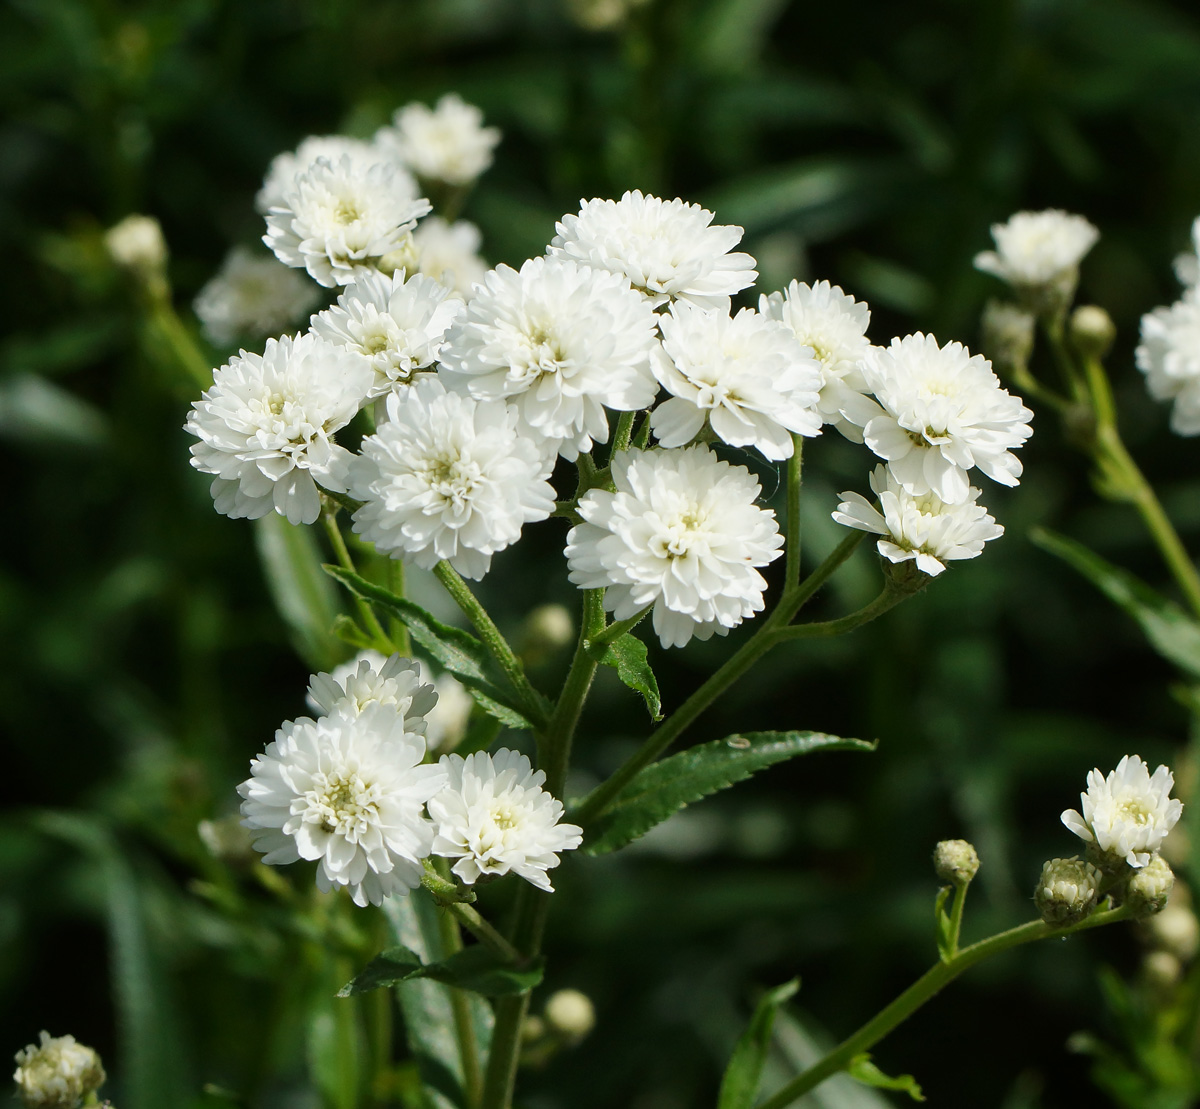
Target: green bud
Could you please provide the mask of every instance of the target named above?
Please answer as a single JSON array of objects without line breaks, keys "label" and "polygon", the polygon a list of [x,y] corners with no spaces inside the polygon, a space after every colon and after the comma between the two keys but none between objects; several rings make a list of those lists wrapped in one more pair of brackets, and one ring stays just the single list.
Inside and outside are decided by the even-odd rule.
[{"label": "green bud", "polygon": [[1133,870],[1127,881],[1124,900],[1138,916],[1148,916],[1158,913],[1166,906],[1175,881],[1174,873],[1161,855],[1155,854],[1145,866]]},{"label": "green bud", "polygon": [[1109,353],[1116,336],[1116,327],[1107,311],[1100,307],[1092,305],[1084,305],[1075,309],[1070,318],[1070,338],[1076,349],[1085,356],[1102,359]]},{"label": "green bud", "polygon": [[1065,927],[1080,922],[1089,915],[1097,903],[1101,874],[1095,866],[1077,857],[1066,859],[1052,859],[1045,863],[1034,894],[1035,903],[1043,921],[1055,927]]},{"label": "green bud", "polygon": [[965,885],[973,879],[979,868],[979,857],[973,845],[965,840],[957,839],[941,841],[936,845],[933,857],[935,870],[940,880],[953,885]]}]

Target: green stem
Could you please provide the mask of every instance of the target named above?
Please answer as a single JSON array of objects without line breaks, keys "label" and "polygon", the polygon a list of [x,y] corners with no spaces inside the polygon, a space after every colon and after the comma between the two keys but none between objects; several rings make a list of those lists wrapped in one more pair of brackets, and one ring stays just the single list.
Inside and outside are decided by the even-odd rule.
[{"label": "green stem", "polygon": [[789,590],[798,584],[800,578],[801,556],[800,498],[802,479],[802,452],[803,438],[793,433],[793,453],[787,464],[785,563],[785,589]]},{"label": "green stem", "polygon": [[757,1109],[783,1109],[828,1078],[846,1068],[855,1057],[871,1048],[949,983],[976,963],[1013,947],[1047,937],[1060,937],[1125,919],[1131,914],[1127,905],[1120,908],[1097,911],[1078,924],[1064,928],[1055,928],[1039,920],[1016,927],[965,948],[947,962],[939,962],[874,1017],[816,1064],[792,1080],[759,1105]]},{"label": "green stem", "polygon": [[1061,375],[1068,387],[1071,399],[1078,404],[1088,404],[1087,387],[1066,344],[1063,314],[1059,313],[1051,319],[1043,318],[1043,330],[1051,349],[1053,357]]},{"label": "green stem", "polygon": [[854,529],[810,575],[793,588],[787,589],[778,606],[786,612],[786,621],[792,619],[800,609],[825,583],[832,575],[853,553],[867,536],[866,532]]},{"label": "green stem", "polygon": [[574,734],[582,709],[599,663],[588,648],[601,633],[604,625],[603,590],[585,590],[579,636],[572,662],[553,713],[539,743],[539,767],[547,773],[546,790],[556,797],[562,797]]},{"label": "green stem", "polygon": [[609,458],[611,463],[611,459],[619,452],[629,450],[636,413],[631,411],[629,412],[622,412],[618,419],[612,442],[612,446]]},{"label": "green stem", "polygon": [[531,718],[536,724],[543,718],[542,699],[526,677],[523,666],[489,615],[460,576],[447,561],[440,561],[434,568],[435,574],[473,626],[488,649],[520,695]]},{"label": "green stem", "polygon": [[[405,568],[402,559],[389,558],[387,564],[387,575],[389,592],[402,599],[405,595]],[[410,636],[406,625],[398,619],[392,618],[389,622],[390,637],[397,652],[406,657],[411,657],[412,651]]]},{"label": "green stem", "polygon": [[438,906],[451,914],[480,941],[508,961],[519,963],[523,960],[522,954],[493,926],[488,922],[467,902],[474,899],[474,892],[463,892],[459,886],[445,875],[434,860],[426,859],[421,882],[422,886],[430,892]]},{"label": "green stem", "polygon": [[[482,1092],[482,1074],[479,1055],[479,1048],[469,999],[465,991],[451,986],[449,992],[464,1081],[464,1092],[468,1109],[475,1109],[479,1104]],[[448,957],[462,950],[462,942],[457,923],[448,913],[438,913],[438,925],[445,954]]]},{"label": "green stem", "polygon": [[589,639],[586,646],[588,651],[594,655],[598,654],[598,648],[618,639],[639,624],[653,610],[653,605],[649,605],[633,616],[621,621],[617,621],[593,637]]},{"label": "green stem", "polygon": [[[358,574],[337,522],[337,507],[327,501],[321,518],[338,562],[346,571]],[[355,597],[355,605],[368,632],[376,641],[376,648],[389,655],[393,649],[391,641],[368,601]]]},{"label": "green stem", "polygon": [[766,633],[771,645],[801,639],[835,637],[850,632],[881,615],[907,598],[912,593],[892,588],[889,582],[872,602],[853,613],[835,620],[795,625],[775,629]]},{"label": "green stem", "polygon": [[214,371],[208,359],[180,319],[168,297],[154,298],[150,308],[150,316],[153,324],[163,337],[180,366],[188,376],[204,389],[211,387],[214,381]]},{"label": "green stem", "polygon": [[949,956],[951,960],[959,954],[959,943],[966,895],[970,882],[964,881],[955,885],[954,897],[951,908],[949,938]]}]

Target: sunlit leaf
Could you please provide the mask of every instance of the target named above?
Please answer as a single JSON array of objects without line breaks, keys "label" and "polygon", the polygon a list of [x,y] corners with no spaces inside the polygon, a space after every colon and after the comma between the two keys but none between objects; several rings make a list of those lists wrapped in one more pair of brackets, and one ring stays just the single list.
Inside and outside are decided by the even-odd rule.
[{"label": "sunlit leaf", "polygon": [[613,667],[624,684],[642,696],[653,721],[661,718],[661,701],[656,678],[649,664],[647,648],[639,638],[627,632],[604,646],[604,650],[599,659],[602,664]]},{"label": "sunlit leaf", "polygon": [[914,1101],[923,1102],[925,1098],[920,1086],[912,1075],[888,1076],[873,1063],[869,1053],[863,1053],[854,1057],[847,1067],[847,1073],[857,1081],[865,1085],[876,1088],[902,1091],[908,1094]]}]

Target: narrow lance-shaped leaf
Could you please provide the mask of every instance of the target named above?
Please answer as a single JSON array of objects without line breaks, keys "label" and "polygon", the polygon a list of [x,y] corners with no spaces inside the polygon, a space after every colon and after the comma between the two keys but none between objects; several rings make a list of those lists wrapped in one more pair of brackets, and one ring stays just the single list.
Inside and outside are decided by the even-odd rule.
[{"label": "narrow lance-shaped leaf", "polygon": [[451,986],[489,996],[515,995],[527,992],[540,982],[542,975],[542,960],[536,960],[525,966],[518,966],[505,960],[487,947],[476,945],[462,950],[437,963],[422,964],[420,957],[406,947],[398,946],[386,950],[376,957],[352,980],[339,991],[339,996],[346,997],[420,978],[426,978]]},{"label": "narrow lance-shaped leaf", "polygon": [[1193,678],[1200,677],[1200,625],[1179,607],[1131,573],[1110,563],[1080,543],[1046,529],[1036,528],[1031,533],[1031,539],[1040,547],[1064,560],[1090,581],[1107,597],[1136,621],[1157,653]]},{"label": "narrow lance-shaped leaf", "polygon": [[356,574],[326,563],[324,571],[344,584],[356,595],[376,605],[405,624],[413,638],[430,656],[464,685],[483,709],[510,728],[529,728],[546,716],[544,705],[526,706],[496,665],[484,644],[468,632],[442,623],[418,605],[369,582]]},{"label": "narrow lance-shaped leaf", "polygon": [[923,1102],[925,1098],[920,1086],[912,1075],[908,1074],[893,1077],[887,1075],[874,1064],[869,1053],[863,1053],[854,1057],[847,1067],[847,1073],[857,1081],[865,1085],[876,1088],[902,1091],[908,1094],[914,1101]]},{"label": "narrow lance-shaped leaf", "polygon": [[780,1006],[794,995],[799,988],[799,979],[794,979],[769,991],[760,999],[749,1025],[737,1042],[722,1081],[717,1109],[752,1109],[754,1104],[768,1052],[776,1013]]},{"label": "narrow lance-shaped leaf", "polygon": [[586,829],[585,852],[596,855],[620,849],[689,804],[728,787],[773,764],[819,750],[873,751],[874,744],[855,739],[846,739],[817,732],[791,731],[746,733],[690,748],[644,768],[616,798],[610,808]]},{"label": "narrow lance-shaped leaf", "polygon": [[648,651],[643,641],[628,632],[606,644],[599,658],[599,663],[613,667],[624,684],[642,696],[652,719],[656,721],[661,718],[661,701],[657,682],[648,660]]}]

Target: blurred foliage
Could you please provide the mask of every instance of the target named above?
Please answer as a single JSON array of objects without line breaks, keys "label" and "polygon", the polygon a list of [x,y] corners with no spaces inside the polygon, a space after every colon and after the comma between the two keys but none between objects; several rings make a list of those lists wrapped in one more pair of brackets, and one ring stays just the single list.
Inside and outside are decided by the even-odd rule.
[{"label": "blurred foliage", "polygon": [[[184,308],[231,245],[262,233],[250,201],[271,156],[311,133],[370,133],[398,104],[456,89],[505,132],[496,165],[466,204],[493,263],[538,254],[577,199],[636,187],[702,201],[745,231],[768,291],[795,277],[828,278],[872,303],[874,339],[919,329],[972,343],[989,280],[970,268],[992,222],[1019,208],[1061,207],[1087,214],[1104,236],[1085,264],[1081,296],[1108,307],[1122,332],[1112,361],[1124,434],[1193,549],[1200,543],[1200,479],[1193,442],[1170,437],[1130,361],[1139,314],[1176,297],[1169,266],[1200,206],[1200,17],[1187,0],[934,0],[842,6],[767,0],[649,0],[611,30],[587,31],[553,0],[255,0],[12,0],[0,9],[0,244],[12,265],[0,358],[0,420],[14,504],[0,579],[0,678],[10,791],[0,844],[0,1052],[67,1030],[103,1053],[119,1109],[316,1106],[346,1067],[369,1067],[397,1033],[377,1010],[332,996],[383,944],[383,920],[316,897],[308,873],[281,878],[235,853],[214,857],[196,829],[236,810],[233,788],[280,721],[303,712],[305,662],[326,649],[277,613],[262,567],[288,567],[287,537],[216,516],[181,429],[191,392],[101,247],[101,231],[131,210],[155,214],[166,229],[177,301]],[[924,595],[848,639],[781,649],[697,724],[689,743],[749,728],[810,729],[881,740],[876,754],[786,763],[676,818],[624,853],[563,864],[551,927],[546,989],[572,985],[593,997],[600,1021],[589,1041],[523,1078],[527,1106],[677,1108],[715,1104],[721,1073],[762,989],[801,975],[803,1021],[781,1013],[767,1070],[782,1079],[828,1037],[845,1034],[933,960],[931,845],[950,835],[972,839],[984,861],[965,927],[970,937],[1025,917],[1041,859],[1070,849],[1056,814],[1073,803],[1086,771],[1130,751],[1182,765],[1189,710],[1166,695],[1172,676],[1127,619],[1026,538],[1045,523],[1167,591],[1167,579],[1132,513],[1091,495],[1083,466],[1041,415],[1020,489],[985,495],[1008,534],[979,560],[953,568]],[[1063,1046],[1079,1028],[1119,1042],[1147,1001],[1106,979],[1114,1016],[1106,1027],[1093,965],[1106,958],[1128,977],[1137,941],[1116,931],[1014,953],[976,970],[877,1049],[884,1072],[913,1072],[933,1104],[1018,1107],[1077,1105],[1089,1063]],[[497,560],[483,596],[506,628],[535,600],[572,601],[554,520]],[[864,485],[863,454],[829,434],[806,452],[806,558],[832,549],[834,492]],[[645,706],[606,671],[572,790],[580,794],[645,734]],[[718,640],[666,656],[651,646],[665,707],[675,705],[730,645]],[[1099,1079],[1128,1106],[1160,1105],[1179,1069],[1157,1084],[1100,1054]],[[831,616],[870,598],[873,554],[864,549],[816,603]],[[845,1083],[821,1088],[813,1106],[878,1105],[887,1096]],[[374,1091],[412,1105],[415,1071],[403,1067]],[[499,916],[510,894],[499,886],[485,900]]]}]

